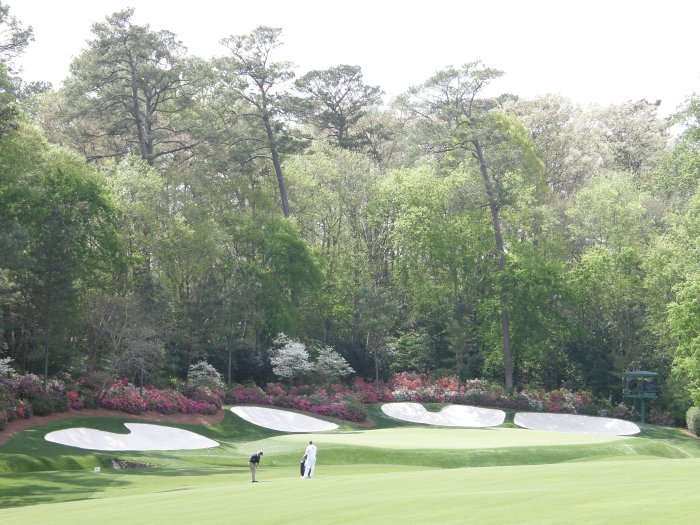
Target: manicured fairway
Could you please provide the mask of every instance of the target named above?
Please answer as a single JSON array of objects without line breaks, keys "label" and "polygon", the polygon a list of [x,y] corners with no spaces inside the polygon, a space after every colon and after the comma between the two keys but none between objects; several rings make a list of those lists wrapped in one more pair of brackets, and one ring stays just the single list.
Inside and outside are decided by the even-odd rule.
[{"label": "manicured fairway", "polygon": [[285,435],[274,438],[274,440],[300,443],[311,438],[320,443],[400,449],[473,449],[529,446],[579,445],[612,442],[630,439],[630,437],[606,436],[587,434],[576,434],[507,428],[464,429],[424,427],[409,427],[403,428],[370,430],[350,433],[344,432],[298,435]]},{"label": "manicured fairway", "polygon": [[[250,484],[243,472],[190,474],[178,479],[177,475],[104,473],[111,485],[96,499],[0,510],[0,524],[47,524],[60,525],[145,523],[152,524],[311,523],[334,524],[363,523],[398,523],[551,524],[576,523],[615,524],[631,522],[637,524],[694,524],[699,500],[697,475],[700,470],[700,460],[674,460],[610,461],[548,465],[456,469],[382,470],[361,465],[349,469],[321,468],[317,477],[302,481],[285,469],[262,469],[259,484]],[[79,472],[85,483],[90,478]]]},{"label": "manicured fairway", "polygon": [[[214,449],[131,453],[119,456],[156,464],[155,468],[140,470],[111,470],[108,461],[115,453],[101,453],[45,442],[45,433],[81,425],[118,432],[129,418],[104,418],[57,422],[20,433],[0,448],[0,525],[245,524],[336,524],[451,523],[539,525],[604,524],[695,524],[700,500],[700,441],[677,429],[646,426],[638,437],[612,437],[545,432],[515,428],[459,429],[400,424],[375,409],[371,416],[377,425],[370,429],[344,424],[336,431],[298,434],[268,431],[228,413],[220,425],[187,428],[220,443]],[[298,461],[309,438],[320,446],[316,474],[311,480],[299,480]],[[264,449],[265,454],[256,485],[251,483],[246,460],[252,450]],[[94,472],[94,465],[101,465],[101,472]]]}]

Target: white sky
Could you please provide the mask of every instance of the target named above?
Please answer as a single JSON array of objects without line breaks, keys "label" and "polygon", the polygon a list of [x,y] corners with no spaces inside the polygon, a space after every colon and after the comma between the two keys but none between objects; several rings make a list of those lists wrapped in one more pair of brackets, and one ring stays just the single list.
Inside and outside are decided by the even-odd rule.
[{"label": "white sky", "polygon": [[493,83],[493,94],[508,92],[527,98],[556,92],[584,106],[615,104],[637,99],[662,100],[661,114],[670,113],[691,94],[700,91],[700,40],[696,29],[700,15],[700,2],[689,0],[351,0],[93,0],[0,0],[10,6],[10,13],[34,29],[35,39],[18,63],[25,69],[21,76],[27,81],[46,80],[57,86],[68,74],[69,63],[86,45],[92,23],[128,6],[135,8],[135,21],[157,30],[166,29],[175,33],[194,55],[206,58],[226,53],[218,41],[230,35],[246,34],[259,25],[283,28],[283,45],[275,59],[294,61],[299,76],[312,69],[323,69],[341,64],[361,65],[366,83],[382,87],[388,99],[423,81],[445,66],[480,60],[490,67],[503,70],[505,75]]}]

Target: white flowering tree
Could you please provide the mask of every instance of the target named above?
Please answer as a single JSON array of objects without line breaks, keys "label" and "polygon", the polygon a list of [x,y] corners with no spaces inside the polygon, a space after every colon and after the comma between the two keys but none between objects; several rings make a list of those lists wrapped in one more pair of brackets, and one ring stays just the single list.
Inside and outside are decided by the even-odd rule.
[{"label": "white flowering tree", "polygon": [[14,377],[16,373],[12,365],[12,358],[8,357],[0,359],[0,379],[6,379]]},{"label": "white flowering tree", "polygon": [[317,372],[324,382],[330,383],[335,381],[341,377],[353,374],[355,371],[341,355],[331,347],[323,346],[318,351],[318,355],[313,364],[313,368]]},{"label": "white flowering tree", "polygon": [[222,377],[215,367],[203,360],[189,366],[188,386],[195,388],[205,389],[204,388],[216,391],[224,391],[224,382]]},{"label": "white flowering tree", "polygon": [[304,344],[296,340],[290,340],[285,334],[281,333],[277,337],[274,342],[275,346],[270,357],[273,373],[280,378],[288,380],[290,389],[293,384],[294,378],[299,377],[305,372],[313,369],[312,365],[309,361],[309,354]]}]

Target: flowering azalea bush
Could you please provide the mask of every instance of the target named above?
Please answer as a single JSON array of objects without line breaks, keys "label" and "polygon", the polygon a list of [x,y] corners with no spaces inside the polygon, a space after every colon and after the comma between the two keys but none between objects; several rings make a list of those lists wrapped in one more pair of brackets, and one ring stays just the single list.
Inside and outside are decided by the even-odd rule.
[{"label": "flowering azalea bush", "polygon": [[274,383],[267,383],[265,387],[264,391],[266,395],[275,397],[276,396],[282,396],[286,394],[285,390],[281,385]]},{"label": "flowering azalea bush", "polygon": [[38,398],[44,394],[43,385],[43,380],[38,376],[34,374],[27,374],[18,377],[17,392],[19,397],[23,399],[32,400]]},{"label": "flowering azalea bush", "polygon": [[268,405],[272,404],[272,396],[268,394],[255,384],[250,384],[244,385],[240,384],[236,384],[225,393],[224,399],[227,404],[251,404]]},{"label": "flowering azalea bush", "polygon": [[103,408],[125,412],[130,414],[139,415],[148,409],[148,403],[134,386],[120,381],[118,381],[110,387],[99,400],[99,404]]},{"label": "flowering azalea bush", "polygon": [[[215,413],[215,411],[222,408],[223,404],[221,400],[222,396],[218,391],[205,387],[189,387],[186,391],[186,398],[190,400],[201,404],[197,406],[211,405]],[[189,410],[193,413],[197,413],[197,410]],[[206,413],[213,413],[209,408]]]},{"label": "flowering azalea bush", "polygon": [[365,420],[367,416],[367,412],[361,404],[344,401],[328,404],[312,406],[309,411],[316,414],[332,417],[348,421],[361,422]]},{"label": "flowering azalea bush", "polygon": [[149,410],[163,414],[186,413],[187,409],[186,400],[185,396],[176,391],[168,389],[166,390],[158,390],[151,388],[147,388],[144,393],[144,398],[147,404]]},{"label": "flowering azalea bush", "polygon": [[535,389],[528,389],[510,394],[501,386],[479,379],[473,379],[461,383],[454,377],[432,379],[422,374],[404,372],[397,374],[388,382],[368,381],[358,377],[348,386],[338,383],[331,385],[326,389],[316,389],[308,385],[295,386],[287,393],[283,386],[275,383],[268,383],[264,390],[254,385],[236,385],[226,393],[225,401],[235,404],[259,404],[299,410],[352,421],[363,421],[366,417],[366,410],[363,405],[386,402],[406,402],[463,404],[514,410],[541,411],[578,414],[589,413],[595,409],[588,392],[573,392],[563,388],[548,392]]},{"label": "flowering azalea bush", "polygon": [[[349,385],[339,382],[326,384],[326,388],[318,388],[311,385],[298,385],[288,389],[277,383],[268,383],[262,388],[254,384],[236,384],[222,391],[201,385],[173,384],[175,388],[159,389],[149,386],[138,388],[125,379],[114,380],[103,374],[91,374],[75,381],[50,380],[45,391],[41,377],[32,374],[16,375],[0,378],[0,427],[9,421],[69,409],[75,410],[95,406],[132,414],[154,411],[165,414],[183,413],[213,414],[222,408],[223,403],[273,406],[356,422],[364,421],[367,416],[366,405],[397,401],[461,404],[516,410],[541,411],[556,413],[587,414],[626,419],[637,419],[638,415],[633,408],[623,403],[614,404],[606,400],[594,402],[587,392],[575,392],[560,388],[549,392],[529,387],[509,395],[503,387],[480,379],[474,379],[461,382],[454,377],[434,379],[422,374],[403,372],[386,381],[370,381],[357,377]],[[649,422],[661,424],[677,424],[667,413],[651,411]]]},{"label": "flowering azalea bush", "polygon": [[165,414],[182,413],[214,414],[222,407],[222,403],[217,394],[207,389],[189,389],[190,397],[174,390],[159,390],[152,388],[144,388],[143,393],[133,385],[124,380],[120,380],[113,384],[100,399],[100,407],[121,411],[132,414],[140,414],[145,411],[150,410]]},{"label": "flowering azalea bush", "polygon": [[353,382],[351,388],[352,396],[360,401],[360,402],[369,404],[381,402],[388,402],[395,401],[389,385],[381,381],[369,382],[360,377],[356,377]]},{"label": "flowering azalea bush", "polygon": [[185,394],[172,389],[160,390],[150,387],[139,389],[125,379],[113,380],[103,374],[91,374],[76,381],[54,379],[48,380],[45,392],[43,388],[43,381],[39,376],[32,374],[0,379],[0,411],[2,424],[34,415],[47,415],[57,411],[74,410],[97,406],[130,414],[140,414],[149,410],[165,414],[185,413],[213,414],[222,408],[221,394],[206,388],[187,388]]},{"label": "flowering azalea bush", "polygon": [[0,380],[0,430],[2,430],[7,423],[15,420],[28,418],[32,415],[31,403],[17,397],[16,386],[16,382],[9,380]]},{"label": "flowering azalea bush", "polygon": [[84,408],[84,399],[80,396],[78,392],[73,390],[67,392],[67,396],[70,409],[75,410],[80,410]]}]

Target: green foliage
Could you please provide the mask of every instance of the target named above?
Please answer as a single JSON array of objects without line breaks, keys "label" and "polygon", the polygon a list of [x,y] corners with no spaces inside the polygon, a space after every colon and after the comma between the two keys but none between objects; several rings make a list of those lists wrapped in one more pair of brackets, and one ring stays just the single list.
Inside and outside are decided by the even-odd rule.
[{"label": "green foliage", "polygon": [[576,243],[583,248],[594,246],[603,246],[612,250],[631,248],[641,250],[647,243],[652,230],[651,220],[645,208],[645,195],[636,189],[631,175],[624,173],[610,173],[591,180],[576,196],[575,204],[567,212],[570,221],[569,228]]},{"label": "green foliage", "polygon": [[669,306],[669,326],[678,343],[673,362],[673,371],[678,377],[688,395],[691,402],[696,406],[700,405],[700,306],[697,300],[700,289],[700,281],[696,275],[677,292],[677,300]]},{"label": "green foliage", "polygon": [[342,148],[353,149],[361,149],[368,146],[368,137],[355,129],[366,112],[366,107],[381,103],[381,89],[376,86],[369,86],[363,83],[363,75],[359,66],[340,65],[326,70],[315,70],[307,73],[295,82],[296,87],[308,97],[304,108],[314,125]]},{"label": "green foliage", "polygon": [[193,104],[193,95],[197,92],[199,70],[193,64],[190,68],[184,57],[185,49],[170,31],[154,31],[148,25],[140,26],[133,22],[134,9],[130,8],[115,13],[92,25],[93,38],[71,64],[71,76],[67,78],[57,96],[58,103],[45,108],[50,120],[70,123],[55,131],[58,137],[73,142],[87,158],[96,159],[120,156],[134,152],[152,166],[157,159],[168,159],[190,149],[192,144],[188,136],[188,121],[185,117]]},{"label": "green foliage", "polygon": [[[700,229],[698,97],[692,95],[673,121],[684,128],[671,144],[655,104],[641,101],[584,111],[558,95],[527,100],[515,94],[484,98],[485,90],[504,73],[476,62],[446,67],[386,107],[379,108],[381,89],[365,84],[359,66],[341,65],[304,74],[295,84],[305,99],[292,95],[293,63],[273,60],[282,43],[282,29],[265,27],[222,40],[229,54],[210,63],[190,56],[172,32],[134,23],[133,8],[117,12],[92,25],[93,37],[72,63],[71,75],[59,90],[24,100],[33,89],[19,88],[12,61],[32,37],[0,3],[0,335],[14,364],[41,373],[107,371],[158,384],[167,376],[185,379],[190,364],[203,359],[233,381],[267,383],[273,375],[265,352],[278,332],[339,351],[323,369],[324,380],[341,377],[352,368],[359,377],[387,377],[391,371],[449,372],[463,380],[479,376],[548,388],[585,388],[619,403],[619,374],[632,366],[658,370],[666,380],[660,405],[680,416],[698,395],[697,292]],[[30,126],[25,110],[43,130]]]},{"label": "green foliage", "polygon": [[121,254],[121,241],[116,228],[118,214],[103,183],[82,158],[64,149],[49,146],[36,129],[24,124],[16,132],[0,139],[0,152],[4,161],[0,177],[3,181],[0,200],[8,203],[0,223],[12,225],[10,231],[15,241],[7,244],[16,251],[5,257],[11,287],[20,292],[9,303],[9,311],[20,312],[26,329],[17,328],[17,333],[34,334],[25,343],[35,364],[43,361],[43,366],[35,368],[46,374],[50,367],[64,367],[78,356],[68,354],[70,331],[79,323],[81,312],[81,292],[91,288],[109,288],[124,268],[124,260]]},{"label": "green foliage", "polygon": [[51,397],[47,395],[42,395],[32,400],[32,413],[37,416],[46,416],[56,412],[56,405],[55,400]]},{"label": "green foliage", "polygon": [[700,436],[700,407],[695,406],[688,409],[686,415],[686,420],[687,428],[697,436]]},{"label": "green foliage", "polygon": [[17,108],[14,104],[14,87],[8,75],[6,65],[0,61],[0,137],[16,129],[17,125],[16,120],[19,113]]}]

